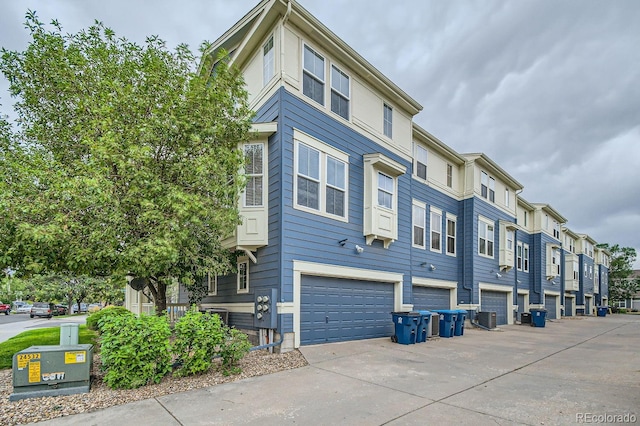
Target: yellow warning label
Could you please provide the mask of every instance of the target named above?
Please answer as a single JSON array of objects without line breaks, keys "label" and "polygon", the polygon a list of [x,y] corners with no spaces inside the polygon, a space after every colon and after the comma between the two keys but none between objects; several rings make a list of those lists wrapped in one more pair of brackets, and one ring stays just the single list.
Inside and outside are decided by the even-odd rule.
[{"label": "yellow warning label", "polygon": [[21,370],[25,368],[28,365],[29,361],[34,360],[41,359],[41,354],[39,353],[28,353],[24,354],[17,354],[17,359],[18,369]]},{"label": "yellow warning label", "polygon": [[36,383],[40,382],[40,371],[41,373],[40,365],[40,361],[31,361],[30,363],[29,361],[28,375],[29,379],[29,383]]},{"label": "yellow warning label", "polygon": [[65,352],[65,364],[70,364],[85,363],[86,361],[86,351],[74,351],[72,352]]}]

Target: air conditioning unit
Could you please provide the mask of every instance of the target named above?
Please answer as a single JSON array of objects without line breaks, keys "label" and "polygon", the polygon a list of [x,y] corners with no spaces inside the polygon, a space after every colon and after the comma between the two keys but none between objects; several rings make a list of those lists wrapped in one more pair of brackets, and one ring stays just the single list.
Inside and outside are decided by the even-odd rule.
[{"label": "air conditioning unit", "polygon": [[491,329],[496,328],[496,311],[481,311],[477,313],[478,323],[483,327]]}]

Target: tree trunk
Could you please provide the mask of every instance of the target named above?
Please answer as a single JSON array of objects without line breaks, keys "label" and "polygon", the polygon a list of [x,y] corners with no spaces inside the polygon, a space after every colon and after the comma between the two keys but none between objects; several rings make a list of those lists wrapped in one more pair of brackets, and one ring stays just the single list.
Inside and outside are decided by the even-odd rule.
[{"label": "tree trunk", "polygon": [[163,315],[166,311],[166,284],[159,279],[150,276],[148,289],[149,288],[151,292],[153,297],[156,310],[156,314],[159,316]]}]

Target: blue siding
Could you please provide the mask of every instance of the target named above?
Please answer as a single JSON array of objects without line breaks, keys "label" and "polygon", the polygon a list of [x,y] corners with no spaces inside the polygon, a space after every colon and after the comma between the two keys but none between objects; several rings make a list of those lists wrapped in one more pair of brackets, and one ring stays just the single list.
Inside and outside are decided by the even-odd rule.
[{"label": "blue siding", "polygon": [[[513,292],[516,293],[516,302],[518,302],[517,297],[517,289],[525,290],[529,290],[530,294],[533,292],[533,279],[532,281],[533,274],[531,273],[532,267],[532,263],[531,247],[533,246],[532,235],[522,231],[516,231],[516,251],[517,249],[517,243],[520,242],[523,244],[523,249],[522,270],[517,270],[517,265],[514,269],[514,273],[516,280],[516,291]],[[524,244],[528,244],[529,248],[528,270],[526,272],[524,268],[525,259],[524,254]],[[516,253],[516,266],[517,264],[517,251]],[[517,282],[519,279],[520,283]]]}]

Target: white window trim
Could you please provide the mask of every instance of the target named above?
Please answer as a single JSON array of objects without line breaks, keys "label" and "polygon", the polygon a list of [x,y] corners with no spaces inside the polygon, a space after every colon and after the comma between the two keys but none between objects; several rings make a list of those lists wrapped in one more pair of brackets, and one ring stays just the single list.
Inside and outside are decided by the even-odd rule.
[{"label": "white window trim", "polygon": [[[267,86],[270,81],[272,80],[275,75],[275,38],[272,33],[267,39],[267,41],[262,45],[263,71],[263,87]],[[265,47],[271,42],[273,47],[267,52],[270,52],[270,69],[267,68],[268,64],[266,61],[267,57],[264,51]]]},{"label": "white window trim", "polygon": [[[347,121],[351,120],[352,105],[351,98],[352,89],[351,80],[351,76],[340,67],[332,62],[329,67],[329,80],[330,78],[329,91],[330,94],[329,99],[329,109],[334,115],[339,117],[339,118]],[[333,112],[332,108],[331,99],[331,93],[334,91],[347,100],[348,108],[347,118],[344,117],[337,113]],[[348,96],[345,96],[340,90],[334,89],[333,84],[333,68],[335,68],[338,72],[343,74],[347,77],[348,81]]]},{"label": "white window trim", "polygon": [[[243,256],[238,259],[237,265],[238,271],[236,275],[237,287],[237,294],[244,294],[249,293],[250,282],[249,269],[249,262],[248,258]],[[240,271],[240,267],[241,263],[245,265],[246,286],[245,290],[240,288],[241,278]]]},{"label": "white window trim", "polygon": [[[208,296],[216,296],[217,294],[218,282],[218,276],[216,275],[207,274],[207,292]],[[213,286],[213,291],[212,289]]]},{"label": "white window trim", "polygon": [[[446,255],[453,257],[457,257],[457,216],[453,215],[449,213],[446,213],[445,232],[446,233],[445,240],[446,247],[445,250]],[[449,237],[448,232],[448,224],[449,220],[453,222],[453,228],[454,232],[453,239],[454,242],[453,247],[454,251],[452,253],[448,251],[448,243]]]},{"label": "white window trim", "polygon": [[[478,216],[478,239],[477,244],[478,242],[477,254],[480,256],[491,259],[495,259],[495,233],[496,227],[494,222],[487,218],[481,217],[483,216]],[[480,252],[480,225],[481,223],[485,225],[491,226],[493,227],[492,236],[491,240],[488,239],[489,235],[488,227],[487,230],[487,243],[486,245],[488,253],[488,242],[491,241],[492,243],[492,255],[484,254]]]},{"label": "white window trim", "polygon": [[256,176],[262,177],[262,194],[260,205],[254,205],[248,206],[246,202],[246,187],[243,192],[242,197],[242,205],[243,209],[260,209],[264,208],[265,202],[265,195],[266,191],[265,182],[266,182],[265,175],[265,170],[267,166],[266,161],[266,145],[262,142],[253,142],[244,144],[242,148],[244,154],[244,151],[247,146],[258,145],[262,146],[262,173],[258,174],[246,174],[247,177],[251,177]]},{"label": "white window trim", "polygon": [[528,273],[530,269],[530,253],[529,244],[524,243],[523,246],[523,272],[527,272]]},{"label": "white window trim", "polygon": [[[293,205],[294,209],[345,222],[349,222],[349,155],[319,140],[294,128],[294,150]],[[297,204],[297,195],[298,157],[300,143],[308,146],[320,152],[320,181],[319,210],[317,210]],[[326,195],[327,179],[326,175],[327,159],[327,155],[345,163],[345,180],[344,197],[345,201],[344,210],[344,217],[332,214],[326,212]]]},{"label": "white window trim", "polygon": [[[301,74],[302,72],[300,83],[300,94],[306,98],[314,102],[314,104],[319,105],[326,108],[326,95],[327,65],[327,61],[326,57],[315,48],[310,45],[306,43],[302,43],[301,62]],[[304,61],[305,48],[308,48],[314,53],[319,56],[323,59],[323,72],[324,76],[322,80],[317,76],[311,72],[305,70]],[[311,76],[315,79],[321,82],[323,86],[323,103],[318,102],[311,97],[304,94],[304,76],[305,72]]]},{"label": "white window trim", "polygon": [[[429,226],[429,247],[432,252],[442,253],[443,230],[442,221],[443,217],[442,210],[434,207],[430,207]],[[436,214],[440,216],[440,220],[439,225],[440,225],[439,238],[439,249],[433,249],[433,234],[434,230],[433,225],[433,215]]]},{"label": "white window trim", "polygon": [[[383,102],[383,129],[382,135],[390,139],[393,139],[393,112],[394,108],[388,103],[387,102]],[[388,108],[391,114],[391,119],[389,123],[390,130],[388,136],[385,131],[386,124],[387,120],[386,122],[385,112]]]},{"label": "white window trim", "polygon": [[523,244],[521,241],[517,241],[516,248],[516,267],[518,271],[522,271],[524,267],[524,253]]},{"label": "white window trim", "polygon": [[[426,249],[426,244],[427,240],[426,235],[426,204],[415,200],[413,200],[412,207],[412,246],[415,248]],[[418,226],[422,226],[422,234],[424,244],[422,245],[415,244],[415,236],[416,216],[415,218],[413,207],[417,207],[422,209],[422,213],[421,222]]]},{"label": "white window trim", "polygon": [[447,187],[452,188],[453,188],[453,165],[447,162],[446,167],[446,183]]},{"label": "white window trim", "polygon": [[[421,144],[415,143],[414,146],[414,171],[413,175],[418,179],[426,182],[428,178],[428,163],[429,153],[427,148]],[[419,150],[423,150],[425,157],[425,163],[423,163],[425,168],[425,176],[424,178],[418,175],[418,164],[421,163],[418,159],[418,154]]]}]

